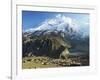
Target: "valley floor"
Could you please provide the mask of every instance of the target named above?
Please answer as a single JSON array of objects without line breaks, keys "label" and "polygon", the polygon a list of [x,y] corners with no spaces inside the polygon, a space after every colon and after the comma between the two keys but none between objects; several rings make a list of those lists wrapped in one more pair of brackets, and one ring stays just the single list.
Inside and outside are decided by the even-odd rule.
[{"label": "valley floor", "polygon": [[74,56],[73,55],[69,56],[69,58],[67,60],[63,59],[55,59],[47,57],[40,56],[36,57],[38,56],[28,57],[24,57],[22,60],[22,69],[32,69],[43,68],[47,68],[62,67],[68,67],[83,66],[89,66],[89,58],[88,58],[85,56]]}]

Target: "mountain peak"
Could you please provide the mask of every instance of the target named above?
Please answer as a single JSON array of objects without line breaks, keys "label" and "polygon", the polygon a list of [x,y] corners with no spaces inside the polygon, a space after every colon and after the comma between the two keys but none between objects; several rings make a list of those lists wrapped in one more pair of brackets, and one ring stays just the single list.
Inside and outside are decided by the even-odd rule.
[{"label": "mountain peak", "polygon": [[25,31],[26,32],[33,32],[37,30],[52,30],[65,31],[66,29],[66,28],[70,27],[68,28],[72,28],[77,31],[77,29],[78,31],[77,26],[71,18],[69,17],[64,16],[64,15],[59,14],[57,15],[53,18],[52,19],[48,19],[41,23],[41,25],[36,27],[37,28],[31,28]]}]

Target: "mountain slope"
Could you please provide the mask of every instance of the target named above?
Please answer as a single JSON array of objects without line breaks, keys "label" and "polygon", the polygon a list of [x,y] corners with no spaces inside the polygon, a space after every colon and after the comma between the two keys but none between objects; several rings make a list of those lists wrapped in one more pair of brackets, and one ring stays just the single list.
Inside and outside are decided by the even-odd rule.
[{"label": "mountain slope", "polygon": [[[84,33],[81,33],[81,31],[80,30],[81,28],[74,21],[74,20],[69,17],[66,17],[66,16],[62,15],[59,14],[59,15],[56,15],[56,17],[52,19],[45,20],[43,23],[40,24],[39,26],[36,27],[36,28],[31,28],[31,29],[29,29],[23,32],[23,46],[24,46],[25,50],[24,50],[24,53],[28,52],[27,53],[29,53],[30,51],[28,51],[26,50],[30,46],[30,49],[29,50],[31,50],[33,52],[32,50],[34,50],[32,47],[36,47],[36,50],[38,47],[37,45],[33,46],[34,44],[36,44],[36,43],[39,44],[40,47],[40,44],[43,46],[44,45],[44,43],[47,44],[44,46],[45,47],[46,45],[49,45],[50,50],[51,49],[51,45],[54,45],[57,46],[57,49],[60,48],[60,46],[62,46],[65,47],[63,44],[66,44],[67,43],[67,44],[70,44],[70,46],[73,46],[71,47],[71,52],[86,52],[88,54],[89,53],[89,34],[84,34]],[[46,40],[49,40],[50,41],[50,44],[48,43],[48,41],[47,41],[47,43],[45,43]],[[28,47],[27,47],[26,43],[28,44]],[[42,40],[44,43],[41,43]],[[58,47],[58,45],[61,45]],[[27,48],[25,48],[25,45]],[[47,52],[44,50],[45,52],[44,53]],[[46,48],[43,48],[46,49]],[[36,40],[36,42],[35,41]],[[30,42],[28,43],[28,42]],[[31,45],[31,44],[33,44]],[[26,52],[25,51],[26,50]],[[24,43],[25,42],[25,43]],[[38,42],[38,43],[37,42]],[[40,44],[39,44],[40,43]],[[37,47],[36,46],[37,46]]]}]

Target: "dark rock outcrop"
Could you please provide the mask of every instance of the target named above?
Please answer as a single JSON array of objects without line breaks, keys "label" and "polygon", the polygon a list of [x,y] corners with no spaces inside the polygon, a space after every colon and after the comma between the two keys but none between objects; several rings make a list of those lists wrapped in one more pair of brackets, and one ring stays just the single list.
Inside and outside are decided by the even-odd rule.
[{"label": "dark rock outcrop", "polygon": [[37,56],[47,56],[53,58],[59,58],[62,53],[64,54],[64,52],[67,56],[68,52],[67,54],[66,49],[68,50],[69,47],[70,49],[70,45],[66,42],[60,37],[48,36],[50,37],[46,36],[42,37],[44,36],[36,38],[34,38],[29,40],[29,38],[27,42],[27,40],[23,41],[23,57],[30,55],[30,56],[34,55]]}]

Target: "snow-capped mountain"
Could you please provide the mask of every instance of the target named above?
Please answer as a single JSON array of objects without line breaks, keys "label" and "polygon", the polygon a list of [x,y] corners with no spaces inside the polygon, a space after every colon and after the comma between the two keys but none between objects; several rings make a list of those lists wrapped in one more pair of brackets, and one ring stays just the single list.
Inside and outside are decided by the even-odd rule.
[{"label": "snow-capped mountain", "polygon": [[62,37],[69,36],[73,39],[73,38],[81,36],[82,37],[86,35],[87,34],[81,33],[83,32],[79,29],[81,29],[79,25],[77,24],[76,24],[75,20],[69,17],[64,16],[64,15],[59,14],[57,15],[53,18],[52,19],[48,19],[41,23],[38,27],[29,29],[24,31],[24,33],[27,33],[28,35],[31,34],[38,35],[36,36],[42,35],[51,34],[52,33],[61,35]]},{"label": "snow-capped mountain", "polygon": [[78,27],[73,20],[69,17],[67,17],[63,15],[59,14],[60,15],[56,15],[55,18],[51,19],[48,19],[41,23],[40,26],[36,27],[37,28],[32,28],[24,31],[27,32],[33,32],[37,30],[51,30],[49,31],[53,30],[62,31],[66,31],[66,27],[67,29],[72,28],[77,31],[78,31]]},{"label": "snow-capped mountain", "polygon": [[[51,40],[51,38],[49,39],[49,37],[53,37],[57,36],[55,37],[59,39],[60,36],[60,39],[67,43],[68,43],[72,46],[71,51],[71,52],[78,52],[82,51],[81,52],[83,51],[87,53],[89,52],[89,34],[84,32],[85,33],[82,33],[82,29],[84,31],[85,28],[86,30],[85,26],[83,29],[83,27],[81,28],[75,21],[75,20],[69,17],[67,17],[63,15],[59,14],[60,15],[57,15],[53,18],[52,19],[48,19],[43,22],[38,26],[37,27],[26,30],[23,32],[23,41],[28,42],[28,41],[32,42],[32,41],[29,40],[34,39],[33,42],[35,41],[37,39],[38,42],[37,36],[40,40],[43,40],[39,42],[41,42],[45,39],[42,38],[45,37],[45,35],[47,35],[46,38],[48,37],[48,40],[50,40],[52,42],[54,39]],[[57,42],[56,46],[58,44]],[[43,37],[41,37],[42,35]],[[52,44],[54,44],[53,42]],[[30,47],[29,45],[28,47]],[[77,53],[73,53],[75,54]],[[82,54],[84,54],[83,52]],[[33,50],[33,47],[32,48]]]}]

